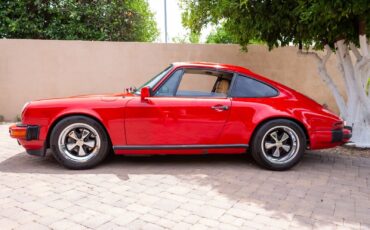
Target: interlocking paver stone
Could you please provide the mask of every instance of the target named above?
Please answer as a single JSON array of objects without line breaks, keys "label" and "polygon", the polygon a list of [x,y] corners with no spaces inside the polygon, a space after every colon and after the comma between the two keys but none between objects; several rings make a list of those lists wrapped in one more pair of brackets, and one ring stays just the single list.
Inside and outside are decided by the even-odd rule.
[{"label": "interlocking paver stone", "polygon": [[40,223],[32,222],[27,222],[29,223],[25,223],[15,228],[15,230],[27,230],[31,229],[40,230],[48,230],[49,228],[44,225],[38,224]]},{"label": "interlocking paver stone", "polygon": [[0,125],[0,229],[168,229],[348,229],[370,229],[370,158],[336,154],[330,152],[310,151],[304,157],[301,163],[291,170],[283,172],[273,172],[258,168],[249,156],[210,156],[189,156],[113,157],[94,169],[79,171],[63,169],[51,156],[49,152],[45,158],[31,157],[13,140],[8,137],[8,125]]}]

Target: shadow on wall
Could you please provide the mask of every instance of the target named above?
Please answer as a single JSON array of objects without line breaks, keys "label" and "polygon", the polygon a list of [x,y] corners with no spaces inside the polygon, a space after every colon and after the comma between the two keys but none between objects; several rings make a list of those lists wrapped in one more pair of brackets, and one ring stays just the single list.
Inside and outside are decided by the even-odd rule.
[{"label": "shadow on wall", "polygon": [[[75,171],[64,169],[49,155],[45,159],[29,156],[22,152],[0,163],[0,172],[23,173],[79,175],[114,174],[123,181],[130,180],[130,176],[141,175],[149,175],[173,177],[186,183],[203,187],[208,187],[212,190],[226,197],[234,203],[241,203],[240,208],[257,207],[253,209],[270,215],[278,220],[290,222],[293,218],[302,226],[315,227],[321,227],[328,225],[348,223],[356,225],[362,220],[350,215],[352,206],[357,205],[362,200],[356,200],[353,192],[362,187],[366,189],[361,198],[367,201],[370,190],[366,185],[366,181],[370,174],[370,159],[355,158],[318,152],[308,152],[300,164],[291,170],[282,172],[276,172],[264,170],[257,167],[249,156],[241,155],[168,156],[133,157],[113,156],[104,163],[95,169],[80,171]],[[345,207],[349,212],[337,213],[339,207]],[[365,185],[360,184],[365,181]]]}]

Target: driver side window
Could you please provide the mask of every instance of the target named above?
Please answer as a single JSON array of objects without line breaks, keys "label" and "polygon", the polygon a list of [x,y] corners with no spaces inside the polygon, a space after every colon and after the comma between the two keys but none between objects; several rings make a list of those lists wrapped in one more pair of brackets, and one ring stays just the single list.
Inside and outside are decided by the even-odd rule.
[{"label": "driver side window", "polygon": [[215,97],[222,98],[227,97],[233,75],[232,73],[223,72],[215,70],[201,69],[186,69],[182,70],[178,70],[158,89],[154,96],[165,96],[188,97]]}]

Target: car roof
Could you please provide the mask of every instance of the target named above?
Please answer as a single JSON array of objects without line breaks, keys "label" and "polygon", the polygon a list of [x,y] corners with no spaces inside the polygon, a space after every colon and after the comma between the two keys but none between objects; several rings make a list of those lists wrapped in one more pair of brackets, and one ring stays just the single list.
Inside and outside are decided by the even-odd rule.
[{"label": "car roof", "polygon": [[252,73],[253,72],[243,67],[229,64],[218,63],[208,62],[174,62],[176,63],[171,63],[175,66],[182,66],[195,67],[208,68],[206,67],[220,69],[225,70],[229,70],[237,72],[248,72]]}]

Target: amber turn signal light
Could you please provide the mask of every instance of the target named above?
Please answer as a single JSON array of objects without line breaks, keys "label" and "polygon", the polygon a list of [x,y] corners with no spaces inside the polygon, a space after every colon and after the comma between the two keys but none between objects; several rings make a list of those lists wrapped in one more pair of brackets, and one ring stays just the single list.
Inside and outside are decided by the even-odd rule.
[{"label": "amber turn signal light", "polygon": [[11,126],[9,130],[10,134],[10,135],[12,138],[21,139],[25,139],[27,136],[27,128],[25,127],[18,127],[15,125],[13,126]]}]

